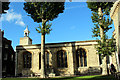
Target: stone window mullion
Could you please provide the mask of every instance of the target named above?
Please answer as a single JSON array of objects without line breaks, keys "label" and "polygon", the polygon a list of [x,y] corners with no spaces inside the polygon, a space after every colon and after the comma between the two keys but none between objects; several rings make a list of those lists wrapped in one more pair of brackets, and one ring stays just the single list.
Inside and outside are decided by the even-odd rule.
[{"label": "stone window mullion", "polygon": [[62,62],[61,58],[62,60],[61,56],[62,56],[60,52],[59,53],[59,57],[60,65],[59,63],[60,66],[58,67],[62,67],[61,60]]},{"label": "stone window mullion", "polygon": [[57,54],[57,64],[58,68],[62,68],[67,67],[67,55],[65,51],[61,50],[62,51],[58,51]]},{"label": "stone window mullion", "polygon": [[84,51],[82,49],[82,54],[83,64],[83,68],[85,66],[84,61]]},{"label": "stone window mullion", "polygon": [[47,51],[47,68],[49,68],[49,53]]}]

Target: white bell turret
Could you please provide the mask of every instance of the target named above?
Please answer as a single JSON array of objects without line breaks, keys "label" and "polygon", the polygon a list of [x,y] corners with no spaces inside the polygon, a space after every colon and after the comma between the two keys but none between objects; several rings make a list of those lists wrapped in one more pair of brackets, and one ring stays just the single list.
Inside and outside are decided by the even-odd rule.
[{"label": "white bell turret", "polygon": [[28,27],[28,25],[24,31],[24,37],[29,37],[30,30],[29,32]]},{"label": "white bell turret", "polygon": [[30,31],[28,29],[28,25],[24,31],[24,37],[22,38],[20,38],[20,45],[28,45],[32,44],[32,40],[29,36]]}]

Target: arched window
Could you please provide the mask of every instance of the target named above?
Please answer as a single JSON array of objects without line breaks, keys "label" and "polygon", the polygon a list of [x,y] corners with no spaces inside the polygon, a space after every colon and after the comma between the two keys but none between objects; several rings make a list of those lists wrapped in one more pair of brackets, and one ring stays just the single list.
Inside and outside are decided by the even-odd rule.
[{"label": "arched window", "polygon": [[[45,64],[46,68],[49,68],[50,65],[49,64],[50,56],[49,58],[50,54],[49,56],[50,53],[46,51],[45,54]],[[41,69],[41,53],[39,53],[39,69]]]},{"label": "arched window", "polygon": [[31,68],[31,65],[32,61],[31,63],[32,59],[32,54],[29,52],[24,52],[23,55],[23,60],[24,68]]},{"label": "arched window", "polygon": [[57,67],[59,68],[63,68],[68,66],[67,63],[67,55],[66,51],[60,50],[62,51],[58,51],[57,54]]},{"label": "arched window", "polygon": [[87,65],[87,60],[86,51],[83,49],[81,48],[77,50],[76,53],[76,57],[77,67],[86,67]]}]

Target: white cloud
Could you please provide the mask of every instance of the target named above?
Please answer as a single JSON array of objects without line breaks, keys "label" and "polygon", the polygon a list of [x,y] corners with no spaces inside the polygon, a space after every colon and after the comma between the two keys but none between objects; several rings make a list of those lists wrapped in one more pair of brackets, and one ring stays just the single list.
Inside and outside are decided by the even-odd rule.
[{"label": "white cloud", "polygon": [[11,2],[26,2],[23,0],[8,0]]},{"label": "white cloud", "polygon": [[7,13],[3,15],[2,14],[1,21],[2,21],[15,22],[13,23],[17,24],[21,26],[25,26],[25,23],[23,22],[22,15],[14,12],[12,8],[9,12],[8,10]]},{"label": "white cloud", "polygon": [[0,17],[0,22],[4,20],[3,16]]},{"label": "white cloud", "polygon": [[16,24],[18,24],[22,26],[25,26],[25,23],[22,21],[16,21],[15,25]]},{"label": "white cloud", "polygon": [[77,8],[82,8],[87,6],[85,5],[78,5],[80,6],[76,6],[66,7],[65,10]]},{"label": "white cloud", "polygon": [[73,30],[77,27],[74,26],[71,26],[70,29]]}]

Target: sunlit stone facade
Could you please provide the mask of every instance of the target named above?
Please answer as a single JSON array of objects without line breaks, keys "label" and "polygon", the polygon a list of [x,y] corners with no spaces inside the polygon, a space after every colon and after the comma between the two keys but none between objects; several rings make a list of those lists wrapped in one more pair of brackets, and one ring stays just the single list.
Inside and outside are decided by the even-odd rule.
[{"label": "sunlit stone facade", "polygon": [[[92,41],[84,41],[72,42],[56,43],[52,43],[46,44],[46,55],[45,57],[46,61],[46,70],[47,74],[51,73],[52,68],[54,69],[54,73],[57,75],[72,75],[82,73],[86,73],[90,70],[87,70],[91,67],[93,67],[99,69],[95,71],[99,72],[100,70],[99,57],[97,53],[96,55],[96,51],[94,45],[97,44],[95,40],[90,40]],[[17,52],[18,56],[18,67],[17,71],[18,73],[22,73],[24,75],[35,73],[40,73],[41,69],[40,68],[41,63],[39,57],[40,59],[40,44],[32,45],[32,44],[30,45],[20,45],[16,47]],[[24,59],[25,57],[23,56],[27,53],[31,53],[31,58],[27,58],[32,62],[30,62],[31,66],[29,68],[29,64],[28,67],[27,68],[23,66],[25,65],[24,62],[25,62]],[[48,55],[49,53],[49,56],[47,56]],[[27,62],[29,63],[29,61]]]},{"label": "sunlit stone facade", "polygon": [[[46,70],[46,74],[48,75],[52,73],[56,74],[54,75],[56,76],[60,75],[61,76],[69,75],[86,74],[94,74],[101,73],[101,69],[100,58],[98,54],[96,54],[96,52],[95,45],[97,44],[96,40],[91,40],[87,41],[80,41],[72,42],[54,43],[50,43],[46,44],[45,62]],[[17,55],[17,74],[22,74],[24,76],[28,75],[30,76],[32,74],[36,75],[40,75],[41,71],[40,64],[41,66],[41,49],[40,44],[29,44],[27,45],[20,45],[16,47]],[[109,63],[114,63],[115,65],[115,56],[111,56],[113,57],[109,58]],[[22,37],[25,38],[27,37]],[[20,41],[22,41],[21,39]],[[27,54],[29,55],[26,55]]]}]

